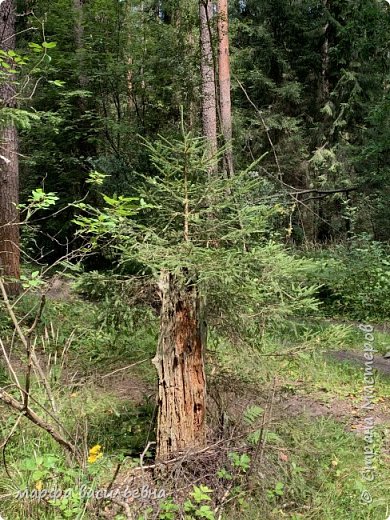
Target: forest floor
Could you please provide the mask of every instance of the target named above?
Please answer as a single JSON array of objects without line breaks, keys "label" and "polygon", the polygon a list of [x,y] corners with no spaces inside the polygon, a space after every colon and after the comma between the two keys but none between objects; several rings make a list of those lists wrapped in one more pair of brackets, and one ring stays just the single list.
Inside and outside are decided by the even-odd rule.
[{"label": "forest floor", "polygon": [[[356,323],[318,319],[270,329],[264,335],[261,349],[245,350],[211,334],[207,359],[210,450],[194,461],[179,464],[162,481],[173,498],[162,503],[160,512],[156,513],[156,504],[130,499],[115,503],[102,502],[100,507],[92,512],[75,500],[55,505],[17,501],[11,496],[16,490],[37,484],[37,473],[48,457],[57,457],[60,465],[54,477],[39,473],[39,481],[65,483],[75,479],[75,470],[69,468],[59,448],[44,434],[23,420],[23,428],[7,443],[6,466],[0,467],[0,515],[6,520],[78,518],[131,518],[128,508],[135,508],[134,519],[176,520],[175,508],[188,498],[196,485],[207,485],[215,500],[213,518],[255,520],[291,519],[342,520],[386,520],[390,513],[388,486],[390,479],[390,361],[382,356],[389,350],[390,336],[387,326],[375,326],[375,394],[372,411],[375,478],[371,483],[361,478],[365,465],[365,436],[367,411],[362,406],[364,387],[363,335]],[[40,325],[37,352],[51,383],[62,420],[86,448],[98,444],[104,447],[99,472],[100,485],[107,486],[115,475],[115,488],[157,484],[149,467],[153,462],[153,428],[155,413],[155,373],[151,362],[156,344],[158,324],[155,314],[140,315],[121,309],[116,316],[111,303],[84,301],[65,284],[50,294]],[[2,408],[0,436],[6,438],[16,418]],[[3,338],[10,335],[9,322],[0,318],[0,331]],[[33,297],[22,304],[21,312],[38,303]],[[261,432],[260,441],[248,442],[252,431]],[[19,375],[23,378],[23,364],[16,365]],[[36,387],[37,396],[42,398],[42,388]],[[144,469],[139,473],[140,453]],[[246,466],[244,455],[249,456],[250,466]],[[6,380],[6,374],[0,373],[0,380]]]}]

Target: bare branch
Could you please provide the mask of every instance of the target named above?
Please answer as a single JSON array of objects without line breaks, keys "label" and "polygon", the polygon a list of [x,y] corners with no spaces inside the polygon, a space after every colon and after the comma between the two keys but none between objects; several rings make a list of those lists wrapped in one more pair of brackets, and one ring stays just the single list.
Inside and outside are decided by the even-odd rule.
[{"label": "bare branch", "polygon": [[77,460],[78,458],[77,448],[69,442],[50,424],[45,421],[37,414],[30,408],[25,409],[24,404],[20,402],[7,392],[4,389],[0,388],[0,400],[2,401],[16,411],[24,415],[32,422],[51,435],[51,437],[55,440],[62,446],[68,450]]},{"label": "bare branch", "polygon": [[22,391],[20,383],[16,373],[9,358],[3,342],[1,338],[0,339],[0,345],[3,355],[5,361],[9,372],[11,374],[12,378],[14,381],[21,394],[22,399],[23,397],[23,391]]},{"label": "bare branch", "polygon": [[149,360],[150,360],[150,358],[146,358],[142,360],[141,360],[130,365],[126,366],[122,368],[117,369],[109,373],[102,376],[102,379],[109,377],[119,372],[127,370],[133,367],[143,363]]}]

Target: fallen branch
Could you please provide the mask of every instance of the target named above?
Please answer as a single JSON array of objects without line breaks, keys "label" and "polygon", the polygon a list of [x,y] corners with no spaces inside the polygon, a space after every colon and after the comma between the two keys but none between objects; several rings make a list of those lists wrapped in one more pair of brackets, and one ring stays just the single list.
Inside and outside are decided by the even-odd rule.
[{"label": "fallen branch", "polygon": [[44,386],[49,400],[55,414],[57,410],[52,392],[48,381],[41,367],[34,351],[31,347],[31,337],[39,322],[45,303],[45,295],[42,295],[39,309],[32,325],[28,330],[26,334],[24,333],[16,316],[7,294],[4,283],[2,278],[0,278],[0,289],[6,309],[13,323],[15,330],[19,337],[27,353],[28,363],[26,377],[26,384],[27,392],[23,395],[26,401],[25,405],[28,406],[28,400],[30,379],[31,365],[32,364],[42,380]]},{"label": "fallen branch", "polygon": [[[46,421],[31,408],[29,404],[30,399],[36,401],[30,394],[31,378],[31,370],[33,366],[42,378],[45,388],[47,394],[54,412],[56,411],[54,400],[49,384],[35,354],[32,338],[34,332],[40,320],[45,303],[45,295],[42,296],[39,308],[31,327],[24,333],[16,316],[8,297],[2,277],[0,280],[0,291],[7,311],[13,323],[15,332],[19,337],[26,351],[27,357],[27,364],[25,382],[25,389],[21,387],[19,380],[5,349],[3,342],[0,339],[0,346],[8,368],[16,387],[21,394],[21,400],[18,400],[5,390],[5,387],[0,388],[0,400],[14,410],[20,414],[17,424],[22,416],[24,416],[33,423],[45,431],[79,461],[80,459],[77,448],[70,442],[51,424]],[[38,404],[63,428],[58,419],[43,407],[39,402]],[[3,445],[5,447],[9,439],[8,437]],[[13,427],[11,435],[15,432]]]},{"label": "fallen branch", "polygon": [[25,408],[24,403],[21,403],[10,394],[4,390],[0,388],[0,400],[2,401],[16,411],[23,415],[36,425],[50,434],[52,438],[74,455],[78,459],[78,455],[76,447],[62,437],[60,433],[50,424],[45,421],[29,407]]},{"label": "fallen branch", "polygon": [[115,374],[129,369],[133,367],[143,363],[149,360],[150,360],[150,358],[146,358],[142,360],[141,360],[130,365],[126,366],[122,368],[117,369],[109,373],[102,376],[102,379],[109,377]]}]

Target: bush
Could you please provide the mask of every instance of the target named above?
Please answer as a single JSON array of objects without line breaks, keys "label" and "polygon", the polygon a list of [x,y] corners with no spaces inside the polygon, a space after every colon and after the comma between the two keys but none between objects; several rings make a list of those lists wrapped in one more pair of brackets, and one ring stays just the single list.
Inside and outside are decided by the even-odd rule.
[{"label": "bush", "polygon": [[317,254],[323,261],[320,269],[316,275],[317,281],[323,284],[319,292],[319,297],[323,304],[324,312],[329,315],[345,315],[353,319],[387,320],[390,315],[390,262],[389,249],[387,245],[371,240],[365,235],[354,237],[347,245],[336,245]]}]

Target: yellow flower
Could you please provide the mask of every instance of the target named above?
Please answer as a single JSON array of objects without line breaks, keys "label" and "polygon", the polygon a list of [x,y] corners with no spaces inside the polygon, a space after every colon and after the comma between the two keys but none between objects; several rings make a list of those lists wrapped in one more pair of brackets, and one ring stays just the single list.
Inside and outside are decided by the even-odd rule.
[{"label": "yellow flower", "polygon": [[36,482],[35,485],[35,489],[39,491],[41,491],[43,487],[43,484],[41,480],[40,480]]},{"label": "yellow flower", "polygon": [[102,446],[98,444],[89,449],[88,463],[92,464],[102,457],[103,455],[102,450]]}]

